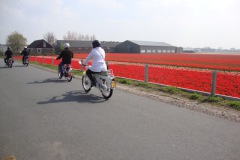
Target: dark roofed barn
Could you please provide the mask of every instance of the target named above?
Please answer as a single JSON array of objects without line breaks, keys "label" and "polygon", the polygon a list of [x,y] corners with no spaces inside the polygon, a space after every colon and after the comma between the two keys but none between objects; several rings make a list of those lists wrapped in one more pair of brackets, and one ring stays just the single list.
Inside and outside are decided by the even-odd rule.
[{"label": "dark roofed barn", "polygon": [[101,41],[101,45],[104,50],[108,53],[115,53],[116,51],[116,47],[119,43],[120,45],[120,42],[110,41]]},{"label": "dark roofed barn", "polygon": [[[139,41],[133,41],[127,40],[123,42],[107,41],[100,41],[101,43],[102,48],[104,49],[106,53],[178,53],[182,51],[182,48],[180,47],[173,46],[169,44],[162,42]],[[75,53],[89,53],[92,49],[92,41],[72,40],[58,40],[57,43],[56,52],[59,53],[63,50],[63,46],[65,42],[70,44],[70,49]]]},{"label": "dark roofed barn", "polygon": [[45,53],[52,53],[53,49],[53,46],[49,44],[49,43],[42,39],[40,40],[36,40],[30,44],[27,48],[29,49],[30,53],[36,53],[40,54]]},{"label": "dark roofed barn", "polygon": [[[63,48],[64,43],[69,43],[70,45],[70,49],[75,53],[89,53],[92,49],[92,41],[73,40],[58,40],[57,43],[58,48],[59,48],[58,52],[62,52],[60,51],[64,49]],[[120,42],[106,41],[100,41],[101,45],[101,46],[107,53],[114,52],[115,52],[116,45],[120,44],[118,43]]]},{"label": "dark roofed barn", "polygon": [[121,43],[116,46],[116,52],[123,53],[177,53],[179,49],[177,48],[179,47],[173,46],[172,45],[162,42],[157,42],[143,41],[127,40]]}]

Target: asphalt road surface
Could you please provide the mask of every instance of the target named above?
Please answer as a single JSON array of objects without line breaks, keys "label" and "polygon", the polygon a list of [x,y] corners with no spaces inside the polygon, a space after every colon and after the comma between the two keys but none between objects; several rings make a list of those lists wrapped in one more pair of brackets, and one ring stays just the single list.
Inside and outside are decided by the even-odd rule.
[{"label": "asphalt road surface", "polygon": [[240,160],[240,124],[201,113],[159,102],[154,100],[115,89],[112,97],[107,101],[103,99],[100,92],[96,89],[87,94],[83,91],[81,84],[81,80],[76,78],[70,83],[64,80],[59,80],[56,73],[30,66],[24,68],[21,63],[15,62],[13,68],[6,68],[2,59],[0,59],[0,159],[7,156],[15,156],[17,160]]}]

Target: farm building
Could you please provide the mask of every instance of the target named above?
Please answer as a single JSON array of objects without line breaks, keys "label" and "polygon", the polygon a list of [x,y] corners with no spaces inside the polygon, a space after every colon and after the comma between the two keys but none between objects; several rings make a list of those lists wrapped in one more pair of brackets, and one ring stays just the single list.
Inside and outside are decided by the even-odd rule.
[{"label": "farm building", "polygon": [[[70,49],[75,53],[89,53],[92,49],[92,41],[73,40],[58,40],[57,43],[57,47],[56,51],[59,52],[64,49],[63,48],[64,43],[69,43],[70,45]],[[100,41],[101,43],[102,48],[108,53],[115,52],[116,52],[115,49],[117,44],[119,44],[119,42],[105,41]]]},{"label": "farm building", "polygon": [[31,54],[32,53],[42,54],[45,53],[52,53],[53,49],[53,46],[49,44],[49,43],[42,39],[41,40],[37,40],[33,42],[27,47]]},{"label": "farm building", "polygon": [[163,42],[159,42],[141,41],[131,40],[127,40],[121,43],[116,46],[116,52],[121,53],[178,53],[182,51],[182,48],[180,47],[173,46],[169,44]]},{"label": "farm building", "polygon": [[108,53],[115,53],[116,51],[116,46],[122,42],[108,41],[101,41],[101,45],[104,50]]},{"label": "farm building", "polygon": [[56,51],[58,53],[60,53],[64,48],[63,49],[64,43],[69,43],[70,45],[70,49],[75,53],[89,53],[87,52],[91,51],[92,48],[91,41],[87,41],[73,40],[57,40]]}]

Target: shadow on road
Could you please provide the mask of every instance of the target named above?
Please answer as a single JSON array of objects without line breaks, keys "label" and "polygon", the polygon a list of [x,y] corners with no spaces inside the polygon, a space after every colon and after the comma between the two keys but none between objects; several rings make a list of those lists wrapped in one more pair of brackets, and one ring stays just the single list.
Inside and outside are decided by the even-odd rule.
[{"label": "shadow on road", "polygon": [[6,69],[10,67],[4,66],[0,66],[0,69]]},{"label": "shadow on road", "polygon": [[12,66],[15,67],[27,67],[23,65],[15,65],[17,66]]},{"label": "shadow on road", "polygon": [[[15,65],[17,66],[13,65],[12,68],[21,67],[26,67],[22,65]],[[6,66],[0,66],[0,69],[4,69],[9,68],[9,67],[5,65]]]},{"label": "shadow on road", "polygon": [[63,78],[64,79],[52,78],[48,78],[48,79],[41,81],[37,81],[26,83],[28,84],[32,84],[45,83],[57,83],[55,82],[60,83],[65,83],[68,81],[66,80]]},{"label": "shadow on road", "polygon": [[74,101],[80,103],[101,103],[106,101],[103,97],[99,97],[99,96],[87,93],[84,91],[69,91],[71,92],[67,92],[61,96],[55,96],[46,101],[41,101],[36,104],[41,104],[41,105],[45,104],[54,103],[69,102],[73,102]]}]

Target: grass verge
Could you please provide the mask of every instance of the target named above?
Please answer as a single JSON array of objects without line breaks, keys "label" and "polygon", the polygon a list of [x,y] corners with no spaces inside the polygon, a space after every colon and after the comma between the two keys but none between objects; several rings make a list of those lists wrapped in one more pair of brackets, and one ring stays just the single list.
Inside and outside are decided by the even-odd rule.
[{"label": "grass verge", "polygon": [[[54,70],[58,71],[56,70],[58,70],[58,66],[53,66],[48,64],[44,64],[36,62],[31,62],[31,64],[39,65],[40,66]],[[73,74],[78,76],[82,76],[83,72],[84,71],[76,70],[72,70]]]},{"label": "grass verge", "polygon": [[154,91],[158,91],[166,93],[170,95],[179,95],[179,96],[203,103],[208,103],[213,104],[217,106],[223,106],[232,108],[240,111],[240,101],[228,100],[225,99],[221,97],[215,96],[206,96],[199,93],[193,93],[181,90],[175,87],[170,87],[162,86],[155,84],[153,84],[142,82],[126,79],[120,78],[116,78],[116,80],[118,83],[140,87],[144,88],[148,92]]}]

